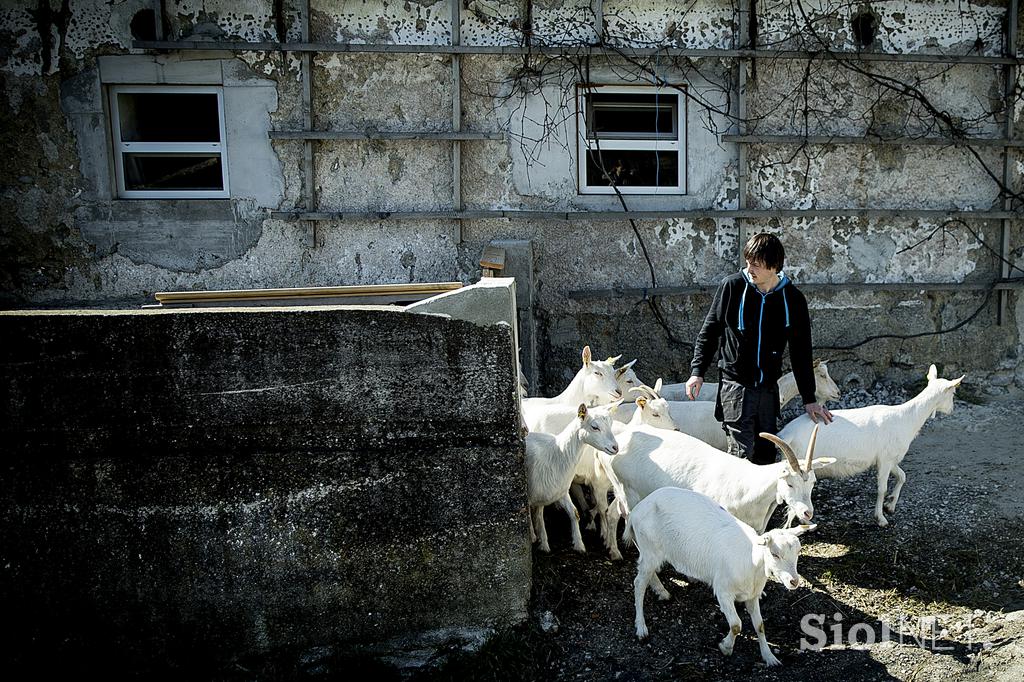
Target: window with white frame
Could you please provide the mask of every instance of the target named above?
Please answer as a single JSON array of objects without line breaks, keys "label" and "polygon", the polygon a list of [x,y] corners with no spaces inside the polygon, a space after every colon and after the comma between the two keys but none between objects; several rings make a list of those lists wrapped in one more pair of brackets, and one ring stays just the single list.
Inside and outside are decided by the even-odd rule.
[{"label": "window with white frame", "polygon": [[109,93],[115,168],[118,196],[125,198],[224,198],[229,197],[222,88],[213,86],[139,86],[118,85],[110,88]]},{"label": "window with white frame", "polygon": [[686,194],[686,137],[685,98],[678,88],[579,85],[577,90],[578,164],[579,191],[583,194],[613,194],[616,188],[624,194]]}]

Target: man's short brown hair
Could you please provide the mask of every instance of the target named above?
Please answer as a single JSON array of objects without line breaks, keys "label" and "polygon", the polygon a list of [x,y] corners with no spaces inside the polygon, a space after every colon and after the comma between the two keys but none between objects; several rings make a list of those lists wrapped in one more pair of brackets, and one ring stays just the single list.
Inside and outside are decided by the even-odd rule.
[{"label": "man's short brown hair", "polygon": [[753,263],[759,263],[777,272],[782,271],[785,258],[785,252],[781,241],[773,234],[763,232],[753,235],[743,248],[743,256],[746,261]]}]

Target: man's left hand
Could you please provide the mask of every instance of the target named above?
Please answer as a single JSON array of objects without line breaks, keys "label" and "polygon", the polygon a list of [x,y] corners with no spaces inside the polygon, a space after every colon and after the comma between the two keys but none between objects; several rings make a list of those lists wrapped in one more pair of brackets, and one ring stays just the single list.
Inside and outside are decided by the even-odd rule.
[{"label": "man's left hand", "polygon": [[805,405],[805,411],[815,424],[819,422],[819,416],[826,425],[832,422],[833,417],[830,411],[822,405],[815,403],[810,403]]}]

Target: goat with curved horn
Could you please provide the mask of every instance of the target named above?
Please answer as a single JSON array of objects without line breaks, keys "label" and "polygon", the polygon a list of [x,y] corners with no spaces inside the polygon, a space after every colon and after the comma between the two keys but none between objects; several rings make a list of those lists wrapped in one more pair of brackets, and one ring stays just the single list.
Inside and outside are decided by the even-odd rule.
[{"label": "goat with curved horn", "polygon": [[760,437],[767,439],[779,447],[788,463],[795,473],[802,473],[803,471],[792,448],[784,441],[773,434],[765,432],[760,432]]}]

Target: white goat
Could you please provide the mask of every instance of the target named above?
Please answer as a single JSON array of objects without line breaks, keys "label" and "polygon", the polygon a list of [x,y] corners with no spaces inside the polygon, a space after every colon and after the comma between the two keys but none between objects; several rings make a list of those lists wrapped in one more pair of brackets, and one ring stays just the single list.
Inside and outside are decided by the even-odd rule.
[{"label": "white goat", "polygon": [[[588,513],[589,517],[587,528],[592,530],[599,518],[602,525],[602,537],[612,559],[622,559],[615,537],[615,527],[609,528],[607,522],[608,494],[615,486],[609,475],[607,468],[602,466],[598,460],[599,450],[584,445],[576,470],[571,490],[572,496],[581,514]],[[658,397],[652,388],[633,389],[633,393],[643,393],[636,401],[637,409],[633,412],[630,424],[623,424],[617,421],[612,422],[613,433],[617,433],[634,426],[647,425],[658,428],[675,429],[667,410],[666,401]],[[574,410],[554,406],[546,409],[542,419],[535,424],[538,433],[558,433],[577,416]],[[587,504],[581,487],[585,485],[591,488],[595,503],[593,507]],[[617,402],[605,407],[614,415],[619,415],[623,406]]]},{"label": "white goat", "polygon": [[573,409],[581,402],[589,406],[605,404],[622,397],[618,390],[614,373],[614,359],[600,361],[592,360],[590,346],[585,346],[582,352],[583,365],[566,388],[559,395],[552,398],[528,398],[521,401],[523,421],[531,432],[536,431],[551,433],[558,431],[545,430],[542,426],[547,411],[569,407]]},{"label": "white goat", "polygon": [[643,640],[648,634],[643,609],[646,588],[650,585],[662,600],[670,596],[655,573],[663,564],[669,563],[680,573],[710,585],[730,628],[718,647],[725,656],[732,654],[736,637],[743,627],[734,602],[743,601],[757,635],[762,658],[769,667],[782,664],[771,652],[766,638],[759,600],[767,580],[772,578],[780,582],[790,591],[800,586],[801,579],[797,571],[800,543],[798,536],[815,526],[807,526],[795,529],[777,529],[761,534],[735,518],[706,496],[687,490],[668,487],[657,490],[636,506],[627,523],[624,539],[634,538],[639,551],[638,572],[634,583],[636,635]]},{"label": "white goat", "polygon": [[[668,400],[669,410],[673,420],[681,431],[701,440],[720,450],[726,450],[728,446],[726,435],[721,423],[715,418],[715,403],[702,400],[695,401],[686,400]],[[814,375],[816,383],[816,396],[819,402],[837,398],[839,394],[838,388],[828,373],[826,362],[816,363]],[[779,379],[780,403],[784,405],[799,394],[791,371]],[[717,384],[710,384],[714,387],[717,393]],[[701,396],[705,393],[702,387]]]},{"label": "white goat", "polygon": [[[617,423],[631,425],[646,424],[653,427],[681,431],[671,415],[669,402],[660,395],[660,390],[662,386],[662,379],[658,378],[653,388],[642,383],[637,387],[630,388],[628,395],[632,397],[638,396],[633,403],[624,403],[611,413],[613,418]],[[614,426],[617,430],[621,431],[623,427]]]},{"label": "white goat", "polygon": [[615,454],[618,450],[607,408],[588,411],[586,405],[581,403],[578,408],[577,417],[558,434],[528,433],[525,440],[528,499],[533,518],[530,530],[531,543],[539,539],[541,551],[550,552],[544,519],[544,509],[546,505],[557,503],[569,514],[574,550],[584,552],[585,548],[579,528],[576,510],[570,501],[569,488],[584,445],[589,445],[610,454]]},{"label": "white goat", "polygon": [[[587,528],[591,528],[596,520],[600,519],[602,540],[612,560],[622,559],[618,546],[616,535],[620,513],[609,514],[608,493],[616,490],[616,496],[621,495],[621,486],[609,464],[603,460],[609,455],[592,448],[587,447],[581,462],[589,457],[587,477],[582,480],[578,469],[575,483],[582,483],[590,486],[595,500],[595,507],[590,510],[591,522]],[[658,396],[656,391],[662,382],[659,377],[654,389],[643,385],[639,388],[633,388],[631,392],[642,394],[635,401],[636,408],[630,421],[624,425],[613,421],[613,432],[619,434],[629,429],[641,426],[679,432],[668,411],[666,401]],[[612,411],[613,415],[619,415],[622,405]],[[617,499],[613,504],[621,505]],[[614,523],[609,522],[614,515]]]},{"label": "white goat", "polygon": [[[827,368],[827,361],[816,360],[813,364],[816,397],[819,403],[840,398],[840,390],[830,375]],[[800,394],[793,373],[788,371],[779,378],[778,383],[780,398],[780,405],[784,406]],[[665,399],[672,401],[688,401],[685,391],[685,383],[666,384],[660,393]],[[715,402],[719,387],[719,383],[704,383],[696,401],[702,402],[706,401]]]},{"label": "white goat", "polygon": [[[812,491],[816,481],[815,470],[836,461],[830,458],[813,459],[814,437],[808,442],[804,467],[800,465],[793,450],[770,434],[760,434],[781,445],[785,461],[769,465],[757,465],[747,460],[733,457],[685,434],[643,426],[627,430],[618,436],[619,455],[601,459],[603,465],[610,467],[617,485],[616,493],[624,496],[626,511],[634,509],[643,499],[661,487],[679,487],[699,492],[715,500],[737,518],[763,534],[772,514],[780,503],[786,502],[790,516],[808,524],[813,517]],[[616,529],[622,506],[618,504],[609,506],[609,526]]]},{"label": "white goat", "polygon": [[615,370],[617,385],[621,394],[626,397],[631,396],[630,391],[635,388],[648,387],[639,378],[633,369],[633,367],[638,360],[635,359]]},{"label": "white goat", "polygon": [[[953,410],[955,391],[966,375],[954,380],[939,379],[935,365],[931,365],[927,374],[928,384],[917,396],[899,406],[875,405],[861,408],[833,410],[833,422],[822,430],[818,447],[837,459],[835,463],[820,470],[819,475],[823,478],[845,478],[865,471],[873,467],[877,468],[877,495],[874,514],[879,526],[885,526],[889,524],[883,513],[883,501],[886,511],[893,514],[907,476],[900,465],[913,441],[927,420],[937,412],[948,414]],[[778,435],[796,449],[806,442],[815,425],[805,414],[787,424]],[[895,475],[896,481],[891,494],[886,498],[890,472]]]},{"label": "white goat", "polygon": [[704,401],[679,401],[667,400],[668,412],[680,431],[693,437],[719,450],[726,451],[728,446],[727,438],[722,423],[717,420],[715,414],[715,403]]}]

